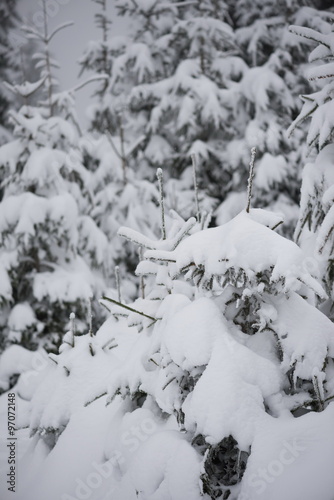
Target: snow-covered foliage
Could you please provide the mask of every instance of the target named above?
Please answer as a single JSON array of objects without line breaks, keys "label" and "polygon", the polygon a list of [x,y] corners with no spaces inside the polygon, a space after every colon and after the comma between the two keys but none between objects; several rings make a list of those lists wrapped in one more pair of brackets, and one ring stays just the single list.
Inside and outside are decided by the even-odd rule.
[{"label": "snow-covered foliage", "polygon": [[[28,28],[29,36],[45,44],[37,58],[41,73],[35,82],[7,82],[6,87],[25,106],[10,113],[15,138],[0,148],[0,316],[1,331],[0,384],[0,420],[6,421],[8,394],[16,393],[17,500],[217,500],[333,500],[334,327],[333,322],[333,149],[331,113],[333,13],[321,9],[326,1],[268,0],[116,0],[117,13],[132,22],[122,37],[112,35],[107,0],[94,0],[99,10],[95,18],[102,39],[89,43],[80,63],[83,71],[90,71],[98,85],[90,109],[89,132],[82,132],[75,111],[74,92],[86,82],[67,92],[59,92],[51,69],[55,65],[48,46],[52,38],[70,22],[49,33],[47,25],[47,0],[43,0],[44,33]],[[309,115],[311,122],[308,144],[321,151],[304,169],[300,212],[295,241],[289,240],[298,215],[300,172],[307,148],[306,129],[296,129],[291,140],[283,131],[294,118],[292,129]],[[309,72],[310,84],[301,75],[309,43],[320,43],[310,56],[313,62],[324,59]],[[0,480],[0,498],[8,499],[7,483]],[[8,470],[0,451],[0,476]],[[109,315],[99,329],[96,315]],[[305,106],[299,114],[298,93],[302,94]],[[90,298],[103,295],[97,307]],[[318,92],[312,81],[325,82]],[[0,446],[8,439],[0,430]]]},{"label": "snow-covered foliage", "polygon": [[[308,271],[302,252],[297,245],[276,233],[275,229],[282,221],[279,216],[259,209],[251,209],[248,214],[245,210],[222,226],[202,229],[194,218],[185,221],[174,215],[174,223],[166,233],[162,222],[162,238],[156,241],[130,228],[120,228],[119,235],[147,249],[135,272],[143,279],[142,295],[132,304],[106,297],[102,301],[112,310],[112,315],[96,334],[76,335],[74,319],[57,355],[50,355],[53,362],[44,367],[44,380],[29,396],[30,402],[21,418],[22,427],[28,425],[34,438],[24,460],[26,471],[22,486],[36,500],[42,499],[48,489],[51,500],[63,493],[74,496],[77,486],[75,477],[83,478],[93,470],[108,470],[91,498],[102,499],[107,492],[125,500],[141,497],[146,500],[220,498],[257,498],[256,493],[262,492],[252,480],[257,465],[263,462],[261,447],[267,431],[279,436],[274,448],[285,445],[293,454],[295,436],[304,436],[298,450],[303,450],[308,415],[294,421],[293,413],[327,410],[312,421],[317,433],[321,434],[321,422],[329,423],[332,407],[326,408],[333,394],[334,325],[313,305],[314,295],[325,296],[315,274]],[[71,450],[71,462],[65,456],[79,432],[84,434],[80,447],[82,457],[76,465],[78,454]],[[296,491],[304,491],[299,482],[291,479],[285,499],[292,500]],[[316,461],[317,453],[306,451],[306,461],[315,472],[322,466]],[[55,465],[62,480],[56,483],[50,476],[50,468]],[[88,446],[93,450],[88,457],[82,453]],[[46,479],[36,483],[37,474]],[[271,486],[274,496],[280,491]]]},{"label": "snow-covered foliage", "polygon": [[229,2],[230,12],[236,28],[235,32],[236,42],[247,65],[247,70],[240,82],[239,102],[240,118],[237,128],[240,135],[233,137],[228,145],[228,155],[226,163],[233,168],[234,176],[227,198],[218,210],[218,215],[231,210],[232,206],[236,203],[233,209],[234,216],[240,208],[235,191],[239,192],[241,187],[245,182],[245,169],[241,179],[242,165],[246,165],[248,149],[256,144],[258,152],[257,176],[255,183],[254,195],[257,207],[267,207],[284,215],[286,224],[280,228],[287,236],[292,237],[298,215],[299,191],[301,180],[301,166],[305,157],[303,144],[305,140],[305,130],[299,130],[293,137],[288,138],[285,132],[300,106],[298,95],[309,91],[310,87],[302,75],[302,69],[306,61],[307,51],[307,42],[292,35],[288,30],[289,24],[302,24],[311,28],[316,27],[325,34],[330,28],[331,14],[325,11],[316,10],[317,2],[284,1],[274,2],[270,0],[260,1],[239,0]]},{"label": "snow-covered foliage", "polygon": [[5,86],[4,82],[13,80],[17,76],[18,68],[18,64],[13,55],[15,50],[15,46],[11,37],[13,28],[17,26],[19,18],[17,10],[17,4],[16,0],[4,0],[0,6],[0,17],[1,21],[0,30],[0,145],[9,140],[10,136],[10,132],[8,129],[8,120],[7,113],[10,105],[17,107],[12,95]]},{"label": "snow-covered foliage", "polygon": [[58,345],[68,321],[69,314],[73,309],[82,323],[77,327],[80,331],[84,330],[89,301],[95,294],[99,296],[105,286],[104,281],[110,271],[107,254],[108,241],[105,234],[101,232],[90,216],[92,205],[91,176],[84,166],[79,140],[80,132],[75,116],[73,96],[69,93],[54,93],[53,80],[45,60],[49,55],[47,49],[42,59],[45,70],[40,81],[11,86],[13,91],[24,100],[45,84],[47,107],[32,107],[26,104],[18,112],[12,111],[11,118],[14,128],[14,139],[0,148],[1,193],[0,212],[0,261],[1,287],[0,291],[2,346],[12,342],[35,348],[40,344],[52,349],[53,345]]},{"label": "snow-covered foliage", "polygon": [[[294,131],[296,126],[305,119],[310,118],[307,142],[309,149],[315,148],[320,152],[313,163],[308,163],[304,168],[300,211],[300,215],[295,234],[296,241],[301,243],[313,260],[314,267],[318,267],[321,273],[324,285],[329,297],[328,301],[323,304],[323,309],[329,316],[333,318],[333,300],[334,296],[333,261],[334,244],[333,233],[334,224],[333,211],[333,188],[334,184],[333,171],[334,158],[333,143],[333,121],[331,115],[331,111],[333,103],[333,90],[334,78],[332,68],[334,56],[333,48],[334,34],[332,30],[322,33],[315,29],[296,26],[291,26],[291,32],[319,44],[310,52],[309,61],[313,63],[306,73],[310,81],[317,81],[321,89],[310,94],[301,96],[304,103],[299,115],[290,127],[290,132]],[[332,13],[330,18],[334,19],[334,15]]]},{"label": "snow-covered foliage", "polygon": [[[300,26],[291,26],[290,31],[295,34],[318,43],[317,47],[309,54],[309,63],[317,63],[308,69],[307,76],[310,81],[317,81],[322,89],[308,95],[302,95],[303,104],[303,108],[299,115],[290,127],[290,132],[294,131],[295,127],[304,120],[310,117],[311,121],[309,128],[307,139],[308,146],[311,148],[315,146],[320,150],[324,148],[328,143],[332,142],[332,137],[334,125],[331,114],[333,95],[333,70],[332,70],[334,55],[333,45],[334,35],[330,28],[324,33],[317,30]],[[334,14],[328,13],[327,16],[334,21]]]},{"label": "snow-covered foliage", "polygon": [[[255,192],[257,206],[273,208],[280,211],[286,218],[285,232],[292,236],[299,201],[300,165],[304,155],[301,146],[304,136],[301,130],[289,141],[284,133],[299,108],[298,94],[310,90],[298,69],[305,61],[305,46],[288,32],[289,23],[301,23],[311,27],[318,26],[323,33],[329,30],[328,14],[297,2],[281,2],[278,8],[275,2],[269,1],[257,3],[244,1],[234,2],[214,1],[177,3],[160,1],[146,4],[120,0],[116,4],[119,14],[132,21],[131,32],[128,36],[111,36],[103,29],[103,41],[92,44],[81,60],[82,69],[102,73],[104,65],[109,76],[108,81],[99,94],[99,99],[91,115],[92,127],[101,131],[108,130],[113,134],[119,134],[122,141],[133,142],[144,134],[144,138],[128,160],[147,178],[149,174],[149,167],[163,167],[170,177],[179,177],[184,171],[184,180],[190,179],[188,157],[193,153],[197,154],[199,166],[198,173],[200,187],[219,201],[223,201],[222,211],[234,201],[229,198],[242,190],[247,178],[246,166],[249,148],[257,146],[260,171]],[[180,186],[186,191],[191,187],[183,181]],[[185,218],[191,214],[181,212]]]}]

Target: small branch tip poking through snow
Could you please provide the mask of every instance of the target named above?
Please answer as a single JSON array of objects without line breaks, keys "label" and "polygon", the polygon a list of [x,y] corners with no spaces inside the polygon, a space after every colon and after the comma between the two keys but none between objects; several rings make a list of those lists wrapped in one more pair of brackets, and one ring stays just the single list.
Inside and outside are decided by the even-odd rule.
[{"label": "small branch tip poking through snow", "polygon": [[159,186],[160,200],[161,220],[161,229],[162,239],[166,241],[166,235],[165,216],[164,205],[163,184],[163,172],[161,168],[157,168],[157,177]]},{"label": "small branch tip poking through snow", "polygon": [[94,336],[92,326],[93,315],[92,310],[92,302],[93,298],[91,297],[89,297],[88,302],[88,312],[89,330],[89,334],[92,338]]},{"label": "small branch tip poking through snow", "polygon": [[251,158],[249,166],[250,167],[249,172],[248,182],[247,189],[247,203],[246,212],[249,213],[250,209],[251,200],[252,194],[252,190],[254,175],[254,169],[256,153],[256,147],[251,148]]},{"label": "small branch tip poking through snow", "polygon": [[120,303],[122,302],[121,297],[120,277],[120,271],[119,266],[115,266],[115,273],[116,285],[118,296],[118,300]]}]

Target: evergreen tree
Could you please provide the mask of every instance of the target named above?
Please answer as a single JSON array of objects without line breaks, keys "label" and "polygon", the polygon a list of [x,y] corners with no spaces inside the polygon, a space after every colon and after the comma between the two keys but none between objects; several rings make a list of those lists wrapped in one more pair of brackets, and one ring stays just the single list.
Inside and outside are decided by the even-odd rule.
[{"label": "evergreen tree", "polygon": [[18,66],[17,63],[12,56],[13,44],[10,35],[11,30],[17,26],[19,18],[16,8],[17,0],[4,0],[0,6],[0,17],[1,21],[0,32],[0,111],[0,144],[4,143],[9,137],[7,130],[8,128],[7,112],[8,112],[11,100],[11,96],[7,89],[3,85],[3,81],[11,81]]},{"label": "evergreen tree", "polygon": [[[47,16],[44,1],[44,33],[37,33],[34,28],[27,29],[31,36],[44,41],[44,52],[39,54],[37,62],[42,71],[41,80],[34,83],[25,82],[21,85],[8,85],[15,94],[26,102],[20,110],[11,112],[11,119],[14,125],[14,140],[0,148],[3,198],[0,204],[1,236],[1,311],[2,348],[10,341],[32,348],[42,345],[53,350],[59,345],[69,314],[73,310],[78,318],[77,330],[84,331],[89,299],[94,295],[101,293],[105,278],[109,273],[106,236],[98,229],[90,216],[92,197],[89,173],[84,166],[80,146],[80,128],[75,116],[73,95],[67,92],[55,93],[56,82],[52,74],[52,68],[55,64],[49,52],[49,42],[57,32],[66,27],[67,23],[48,33]],[[29,106],[29,97],[41,87],[44,91],[43,101],[38,108]],[[101,315],[101,307],[95,310]]]},{"label": "evergreen tree", "polygon": [[[115,75],[112,71],[125,47],[126,37],[109,37],[109,21],[106,10],[107,5],[104,1],[99,3],[102,11],[96,16],[97,25],[101,28],[101,41],[91,42],[80,61],[83,72],[107,77],[94,96],[94,103],[90,108],[90,132],[85,135],[82,141],[85,165],[93,174],[94,209],[92,215],[100,228],[107,234],[109,241],[109,255],[114,264],[120,266],[123,279],[123,288],[134,291],[134,287],[130,285],[138,258],[137,252],[132,245],[122,244],[117,236],[118,227],[128,225],[152,238],[157,237],[159,233],[159,218],[155,216],[159,198],[159,194],[150,181],[151,173],[142,157],[141,149],[147,142],[147,136],[138,129],[134,131],[124,104],[126,96],[119,96],[116,100],[110,92]],[[194,199],[193,177],[191,167],[187,175],[179,180],[174,179],[166,183],[165,190],[167,191],[166,206],[167,220],[169,209],[181,210],[184,216],[193,215]],[[151,151],[152,165],[161,165],[165,156],[165,149],[158,136],[154,136],[145,150]],[[212,205],[201,197],[201,205],[209,212]],[[110,104],[110,99],[118,106],[116,110]],[[121,82],[128,87],[125,77]],[[138,52],[144,44],[138,44]],[[190,155],[187,160],[191,166]]]},{"label": "evergreen tree", "polygon": [[[144,138],[128,160],[143,177],[153,179],[153,168],[162,167],[170,177],[180,178],[179,187],[186,191],[191,185],[190,154],[196,153],[198,161],[198,177],[201,190],[215,199],[208,202],[209,208],[224,200],[216,215],[219,223],[223,223],[240,211],[245,201],[243,188],[247,178],[247,158],[250,147],[258,146],[258,173],[255,192],[257,206],[269,207],[284,214],[287,222],[283,229],[291,238],[298,211],[300,180],[300,168],[303,158],[303,131],[297,133],[293,141],[286,139],[285,130],[298,111],[298,95],[309,88],[300,74],[299,68],[305,63],[305,45],[297,42],[288,32],[288,24],[298,22],[311,26],[316,22],[326,31],[325,13],[299,3],[283,2],[278,6],[269,0],[264,3],[207,1],[192,4],[188,2],[131,2],[122,0],[117,3],[119,14],[128,18],[132,23],[128,36],[111,36],[107,43],[110,75],[108,88],[104,88],[99,105],[101,109],[94,123],[100,123],[100,131],[107,130],[121,138],[121,142],[133,143],[144,134]],[[83,60],[83,67],[98,67],[102,44],[100,50],[91,50]],[[172,199],[170,183],[166,181],[167,200]],[[101,118],[108,115],[108,124]],[[185,211],[184,217],[191,215]]]},{"label": "evergreen tree", "polygon": [[92,72],[98,75],[103,75],[106,77],[97,90],[94,95],[98,101],[91,105],[89,113],[91,118],[90,123],[90,129],[101,132],[110,131],[111,127],[111,120],[109,110],[105,103],[106,95],[106,91],[110,77],[111,69],[111,63],[115,50],[109,42],[109,30],[111,23],[107,11],[107,0],[91,0],[100,6],[100,10],[95,16],[95,22],[97,26],[101,31],[101,40],[97,41],[90,41],[83,55],[79,61],[81,68],[80,74],[87,72]]},{"label": "evergreen tree", "polygon": [[[286,130],[299,111],[299,95],[309,91],[310,87],[302,75],[302,69],[306,61],[307,45],[302,39],[298,40],[289,33],[288,28],[289,24],[300,24],[311,27],[317,24],[323,32],[329,29],[326,12],[317,10],[318,2],[287,2],[283,0],[275,3],[269,0],[258,2],[242,0],[235,2],[228,2],[236,39],[244,60],[249,68],[241,82],[241,100],[238,107],[248,111],[238,129],[242,135],[232,139],[229,145],[230,159],[237,177],[241,175],[244,184],[246,175],[245,168],[248,149],[256,144],[258,165],[254,193],[257,207],[266,207],[284,214],[286,224],[280,229],[292,238],[298,215],[299,195],[301,180],[301,167],[305,159],[305,150],[304,145],[306,133],[303,128],[296,133],[292,140],[287,138]],[[241,188],[233,189],[217,213],[219,223],[226,221],[230,213],[234,216],[244,203],[244,196],[234,194]]]},{"label": "evergreen tree", "polygon": [[[324,285],[329,297],[322,307],[331,318],[333,318],[333,287],[334,279],[333,254],[334,248],[333,231],[334,227],[333,212],[333,179],[332,175],[333,161],[333,131],[334,127],[331,113],[333,102],[333,73],[332,69],[334,54],[331,46],[333,38],[332,29],[324,33],[317,29],[295,26],[291,26],[292,32],[318,44],[308,57],[311,63],[319,63],[309,68],[308,75],[309,80],[317,82],[321,89],[309,94],[302,95],[303,107],[299,115],[290,128],[290,132],[294,132],[295,127],[307,119],[311,118],[307,138],[307,144],[310,152],[318,153],[313,162],[308,163],[304,168],[301,201],[300,216],[295,235],[296,240],[310,252],[310,262],[321,270]],[[328,12],[328,18],[334,20],[334,15]]]},{"label": "evergreen tree", "polygon": [[[46,451],[52,454],[74,433],[73,422],[96,414],[109,439],[99,439],[100,466],[111,467],[103,486],[95,492],[94,498],[101,499],[106,491],[118,498],[134,498],[139,495],[146,500],[165,497],[172,500],[187,497],[193,500],[221,498],[237,500],[241,487],[244,495],[249,493],[243,481],[252,452],[252,445],[264,426],[287,426],[288,416],[303,411],[323,412],[332,396],[334,388],[333,369],[334,346],[333,325],[312,303],[315,295],[325,296],[316,276],[309,273],[301,249],[274,231],[283,220],[270,212],[250,208],[251,186],[250,180],[247,207],[236,218],[221,226],[202,230],[195,218],[185,221],[175,216],[172,226],[166,229],[161,197],[161,240],[155,241],[129,228],[120,228],[121,236],[147,249],[136,271],[146,285],[144,294],[133,303],[105,297],[104,302],[114,314],[95,335],[76,336],[72,325],[57,356],[51,355],[55,363],[47,369],[47,376],[33,397],[30,428],[46,446]],[[143,421],[151,423],[146,436],[129,441]],[[61,403],[73,393],[78,394],[69,407]],[[78,391],[78,381],[93,380]],[[131,334],[130,327],[139,332]]]}]

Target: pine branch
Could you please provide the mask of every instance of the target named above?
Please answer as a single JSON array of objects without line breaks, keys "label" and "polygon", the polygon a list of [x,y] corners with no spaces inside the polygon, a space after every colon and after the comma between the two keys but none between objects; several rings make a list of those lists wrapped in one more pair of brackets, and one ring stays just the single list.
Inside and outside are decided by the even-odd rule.
[{"label": "pine branch", "polygon": [[196,171],[197,169],[197,157],[195,153],[194,153],[192,154],[191,155],[192,162],[193,178],[194,187],[195,195],[196,215],[196,216],[198,223],[200,220],[200,212],[198,194],[198,188]]},{"label": "pine branch", "polygon": [[294,34],[305,38],[321,44],[330,49],[330,45],[325,41],[326,37],[326,35],[324,35],[310,28],[293,25],[289,26],[289,31]]},{"label": "pine branch", "polygon": [[84,402],[84,407],[86,407],[91,404],[98,399],[108,394],[106,393],[108,392],[104,392],[99,395],[95,397],[91,400],[85,403]]},{"label": "pine branch", "polygon": [[334,228],[334,226],[332,226],[328,232],[323,242],[323,243],[319,249],[319,252],[321,255],[325,247],[333,232]]},{"label": "pine branch", "polygon": [[[141,298],[144,299],[145,299],[145,282],[144,277],[142,274],[140,277],[140,284]],[[143,248],[141,245],[139,248],[139,258],[142,263],[143,260]]]},{"label": "pine branch", "polygon": [[165,390],[168,386],[170,384],[177,378],[175,376],[171,378],[162,388],[162,390]]},{"label": "pine branch", "polygon": [[92,310],[92,297],[89,297],[88,302],[88,312],[89,330],[89,334],[92,338],[94,336],[92,326],[92,321],[93,317]]},{"label": "pine branch", "polygon": [[55,354],[51,353],[49,355],[49,359],[50,359],[57,365],[58,365],[58,361],[54,358]]},{"label": "pine branch", "polygon": [[120,227],[117,232],[118,236],[122,237],[133,243],[137,244],[151,250],[155,250],[155,243],[150,239],[146,237],[137,231],[127,227]]},{"label": "pine branch", "polygon": [[115,346],[110,346],[111,343],[115,341],[115,338],[113,337],[103,344],[102,349],[102,350],[106,349],[107,346],[109,350],[110,349],[113,348],[118,347],[118,344],[113,345]]},{"label": "pine branch", "polygon": [[119,133],[121,145],[121,155],[120,157],[122,162],[123,178],[123,182],[125,186],[127,182],[127,159],[125,153],[125,145],[124,128],[121,114],[120,113],[116,116],[118,117]]},{"label": "pine branch", "polygon": [[190,231],[196,224],[196,219],[192,217],[186,221],[184,225],[178,232],[172,240],[171,245],[171,249],[175,251],[176,248],[182,240]]},{"label": "pine branch", "polygon": [[95,356],[95,351],[91,343],[89,343],[89,349],[91,356]]},{"label": "pine branch", "polygon": [[54,29],[54,30],[49,36],[47,40],[48,44],[56,34],[62,30],[66,28],[74,25],[75,24],[72,20],[61,25]]},{"label": "pine branch", "polygon": [[43,4],[43,15],[44,29],[45,61],[46,65],[47,85],[47,90],[49,106],[50,117],[54,116],[53,115],[53,109],[52,88],[52,84],[51,65],[49,49],[48,34],[48,26],[46,6],[46,0],[42,0]]},{"label": "pine branch", "polygon": [[106,80],[109,78],[108,75],[104,74],[100,74],[91,77],[88,79],[80,83],[71,89],[70,92],[76,92],[79,90],[80,90],[87,85],[94,82],[102,80]]},{"label": "pine branch", "polygon": [[146,139],[146,135],[142,135],[130,145],[125,155],[126,158],[130,157],[144,140]]},{"label": "pine branch", "polygon": [[108,297],[104,296],[101,297],[103,298],[101,299],[106,300],[125,309],[135,313],[152,320],[155,323],[160,318],[155,318],[144,313],[135,309],[131,308],[131,307],[117,301]]},{"label": "pine branch", "polygon": [[107,130],[106,129],[105,133],[110,144],[115,153],[118,157],[118,158],[122,160],[122,156],[121,155],[117,149],[114,143],[111,135],[109,131]]},{"label": "pine branch", "polygon": [[[17,95],[19,95],[24,99],[28,99],[37,91],[42,87],[45,82],[46,78],[46,74],[42,79],[27,86],[26,84],[20,85],[12,85],[9,83],[5,81],[2,82],[5,87],[13,93]],[[28,84],[31,82],[25,82]]]},{"label": "pine branch", "polygon": [[312,380],[313,385],[315,393],[318,403],[319,411],[323,411],[324,407],[324,402],[322,398],[321,391],[319,383],[319,379],[318,379],[317,375],[313,375]]}]

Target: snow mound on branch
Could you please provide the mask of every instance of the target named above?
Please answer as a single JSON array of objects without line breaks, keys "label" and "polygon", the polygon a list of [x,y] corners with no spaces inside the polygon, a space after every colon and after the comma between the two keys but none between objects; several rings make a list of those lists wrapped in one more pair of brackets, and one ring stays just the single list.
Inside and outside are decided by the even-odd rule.
[{"label": "snow mound on branch", "polygon": [[52,302],[67,302],[72,303],[78,300],[88,300],[93,294],[94,285],[90,271],[87,265],[82,258],[78,257],[69,265],[61,267],[54,265],[54,270],[51,272],[42,272],[35,275],[33,286],[34,296],[40,301],[46,297]]},{"label": "snow mound on branch", "polygon": [[33,398],[31,406],[30,430],[56,429],[61,431],[66,425],[72,415],[86,404],[91,403],[94,399],[107,391],[107,386],[117,366],[126,358],[136,336],[131,333],[123,321],[117,321],[111,317],[101,328],[93,338],[88,334],[80,336],[74,336],[74,349],[68,345],[68,333],[64,338],[64,342],[60,349],[61,355],[50,355],[53,361],[44,380],[40,385]]},{"label": "snow mound on branch", "polygon": [[323,298],[325,293],[317,280],[310,275],[302,264],[303,260],[303,254],[300,248],[294,243],[282,237],[270,229],[281,223],[281,218],[269,212],[258,210],[251,210],[249,214],[244,211],[227,223],[221,226],[208,229],[192,235],[180,244],[177,249],[172,252],[167,252],[156,250],[150,250],[145,253],[146,258],[154,260],[167,260],[176,262],[176,267],[179,273],[192,266],[203,269],[205,278],[224,275],[231,268],[244,270],[249,279],[267,270],[271,270],[271,281],[274,282],[284,278],[284,291],[297,290],[301,288],[301,281]]},{"label": "snow mound on branch", "polygon": [[317,309],[309,304],[297,294],[292,293],[287,301],[284,297],[275,300],[275,308],[279,319],[272,325],[278,334],[284,353],[282,369],[287,371],[296,364],[294,372],[294,378],[298,377],[306,380],[311,380],[315,370],[322,371],[327,355],[334,358],[334,325],[328,318]]},{"label": "snow mound on branch", "polygon": [[70,194],[66,193],[54,196],[49,199],[39,196],[29,192],[14,196],[10,196],[2,201],[0,209],[0,231],[5,232],[14,228],[16,234],[35,235],[36,233],[37,225],[42,225],[50,218],[63,226],[64,230],[68,230],[72,235],[73,240],[76,236],[76,230],[75,223],[78,211],[76,203]]},{"label": "snow mound on branch", "polygon": [[191,446],[179,432],[170,430],[166,430],[157,433],[152,436],[143,444],[134,458],[129,469],[129,473],[124,477],[123,482],[131,478],[137,490],[141,491],[144,498],[148,500],[159,500],[163,498],[177,500],[183,500],[187,498],[194,500],[202,500],[209,497],[201,495],[198,478],[200,474],[201,464],[200,458]]},{"label": "snow mound on branch", "polygon": [[39,367],[42,359],[46,358],[46,354],[44,350],[40,350],[33,352],[26,349],[18,345],[10,345],[0,357],[0,388],[7,390],[9,387],[9,380],[12,375],[21,374],[25,372],[33,370]]},{"label": "snow mound on branch", "polygon": [[12,174],[15,172],[15,166],[17,165],[21,152],[21,147],[20,140],[14,140],[8,143],[1,146],[0,151],[0,165],[8,165]]},{"label": "snow mound on branch", "polygon": [[289,171],[289,167],[283,155],[274,156],[266,152],[261,159],[257,167],[257,171],[255,179],[255,186],[269,191],[272,186],[276,183],[282,182],[287,176]]},{"label": "snow mound on branch", "polygon": [[41,148],[41,149],[33,151],[30,155],[28,160],[22,173],[22,179],[25,180],[36,179],[40,187],[44,186],[46,180],[48,183],[57,181],[57,186],[59,189],[59,184],[63,182],[59,170],[65,163],[66,157],[67,156],[65,152],[48,148]]},{"label": "snow mound on branch", "polygon": [[268,360],[251,351],[236,340],[231,333],[231,327],[223,317],[217,306],[208,298],[203,297],[185,306],[170,319],[162,330],[163,347],[162,352],[166,349],[174,363],[190,373],[195,367],[206,365],[205,370],[195,386],[193,392],[189,394],[183,405],[183,409],[186,415],[185,425],[189,430],[195,428],[197,434],[203,434],[209,444],[215,444],[231,434],[237,439],[241,448],[246,450],[252,441],[256,427],[264,419],[269,417],[265,414],[264,402],[265,398],[280,391],[281,377],[278,367]]},{"label": "snow mound on branch", "polygon": [[[162,332],[162,336],[166,347],[173,361],[184,369],[188,371],[191,367],[205,365],[209,362],[214,344],[214,342],[222,325],[220,323],[220,314],[217,308],[211,300],[205,298],[201,298],[194,303],[190,303],[170,318]],[[169,306],[171,301],[168,301]]]}]

